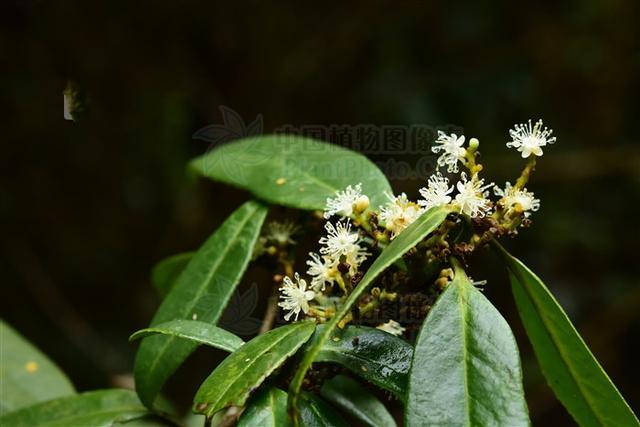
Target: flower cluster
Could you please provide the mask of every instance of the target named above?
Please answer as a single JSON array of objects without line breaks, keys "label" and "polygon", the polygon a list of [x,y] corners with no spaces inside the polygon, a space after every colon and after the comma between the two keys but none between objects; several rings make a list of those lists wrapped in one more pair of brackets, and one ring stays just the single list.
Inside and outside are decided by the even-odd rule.
[{"label": "flower cluster", "polygon": [[280,288],[283,301],[279,305],[289,312],[285,316],[285,320],[295,313],[296,319],[300,311],[307,314],[310,308],[309,302],[326,290],[327,286],[332,287],[336,282],[345,291],[345,282],[356,276],[360,266],[370,255],[362,245],[361,237],[357,231],[352,231],[352,222],[347,219],[332,223],[328,221],[325,225],[326,235],[319,239],[320,248],[318,253],[309,253],[310,258],[306,262],[308,268],[307,273],[311,279],[311,289],[307,291],[307,282],[295,274],[296,284],[288,277],[284,277],[284,285]]},{"label": "flower cluster", "polygon": [[[414,202],[404,193],[397,195],[387,194],[388,202],[371,210],[369,197],[363,193],[362,183],[351,185],[327,199],[323,217],[328,220],[337,215],[338,221],[325,223],[326,235],[319,239],[320,248],[318,253],[310,253],[306,262],[310,285],[296,273],[294,281],[286,277],[280,290],[282,301],[278,304],[287,311],[286,320],[293,316],[297,319],[300,312],[309,314],[313,307],[312,300],[317,300],[326,293],[334,292],[336,283],[344,295],[348,294],[352,284],[357,282],[361,266],[370,255],[369,249],[376,249],[398,236],[427,210],[445,206],[450,212],[479,221],[488,221],[491,229],[514,234],[518,226],[528,223],[531,214],[540,208],[540,200],[524,187],[535,164],[535,158],[543,155],[542,148],[555,142],[556,138],[551,136],[553,131],[543,126],[543,122],[539,119],[533,126],[530,119],[526,124],[519,124],[509,131],[511,139],[505,146],[518,150],[523,158],[528,158],[529,162],[514,185],[507,181],[503,189],[492,183],[485,184],[485,179],[480,177],[482,166],[475,161],[479,142],[476,138],[471,138],[465,147],[466,136],[439,131],[431,151],[439,155],[437,160],[438,170],[427,179],[426,186],[419,189],[420,198]],[[292,228],[288,226],[270,228],[271,241],[291,243]],[[392,319],[378,327],[392,334],[403,334],[404,328]],[[493,203],[489,198],[491,186],[498,200]],[[483,240],[478,236],[476,242]]]}]

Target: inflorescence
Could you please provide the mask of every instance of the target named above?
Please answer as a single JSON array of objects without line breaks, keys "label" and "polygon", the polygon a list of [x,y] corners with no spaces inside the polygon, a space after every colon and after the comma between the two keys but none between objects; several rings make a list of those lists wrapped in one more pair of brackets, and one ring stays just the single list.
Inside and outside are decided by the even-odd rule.
[{"label": "inflorescence", "polygon": [[[388,201],[384,206],[371,207],[369,197],[363,193],[362,183],[351,185],[327,200],[324,214],[326,235],[319,239],[319,253],[310,253],[306,264],[310,285],[296,273],[293,280],[285,276],[280,290],[280,306],[286,311],[285,320],[297,320],[300,313],[323,322],[335,312],[336,296],[347,296],[362,276],[361,267],[375,250],[379,251],[425,212],[433,207],[446,207],[456,219],[444,223],[436,233],[418,246],[425,249],[426,257],[422,262],[442,261],[453,250],[465,255],[494,237],[516,234],[518,227],[529,225],[531,213],[539,210],[540,202],[525,186],[535,166],[536,158],[543,155],[542,148],[554,143],[556,139],[540,119],[533,125],[530,119],[526,124],[519,124],[509,131],[511,139],[506,146],[517,150],[528,162],[514,185],[508,182],[501,188],[481,178],[482,165],[477,162],[479,141],[472,137],[465,147],[466,136],[439,132],[431,151],[438,155],[436,172],[428,178],[425,187],[419,189],[420,199],[414,202],[404,193],[397,195],[387,194]],[[289,241],[294,229],[292,225],[269,229],[270,239],[284,243]],[[393,292],[374,288],[369,299],[360,311],[371,305],[371,300],[392,301],[398,296]],[[406,330],[401,324],[391,319],[377,327],[394,335],[400,335]],[[449,269],[443,269],[434,283],[442,285],[448,283]],[[452,233],[461,224],[467,224],[471,236],[460,232]],[[490,189],[498,199],[494,202],[490,198]],[[441,170],[446,170],[446,177]]]}]

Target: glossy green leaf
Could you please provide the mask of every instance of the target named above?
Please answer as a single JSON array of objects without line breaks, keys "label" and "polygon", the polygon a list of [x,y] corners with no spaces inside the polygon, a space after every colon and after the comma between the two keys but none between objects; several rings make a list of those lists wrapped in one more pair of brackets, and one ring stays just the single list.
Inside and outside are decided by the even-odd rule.
[{"label": "glossy green leaf", "polygon": [[347,427],[348,423],[344,419],[332,406],[328,404],[318,397],[310,393],[304,392],[300,401],[299,413],[300,415],[300,425],[303,427]]},{"label": "glossy green leaf", "polygon": [[394,419],[383,404],[372,394],[365,388],[355,380],[343,375],[338,375],[331,379],[326,381],[321,388],[321,396],[341,409],[366,425],[373,427],[388,427],[397,426]]},{"label": "glossy green leaf", "polygon": [[189,320],[176,320],[160,324],[154,327],[143,329],[134,333],[128,340],[132,341],[156,334],[160,334],[172,336],[192,341],[230,352],[234,351],[244,344],[243,340],[237,336],[223,329],[205,322]]},{"label": "glossy green leaf", "polygon": [[386,202],[384,192],[392,192],[389,183],[379,168],[364,156],[353,151],[304,137],[288,135],[267,135],[244,139],[220,146],[203,156],[194,159],[189,166],[198,173],[208,178],[250,191],[259,198],[273,203],[301,209],[316,210],[324,209],[327,197],[333,197],[336,191],[343,190],[349,185],[362,184],[363,192],[370,197],[373,206],[377,206]]},{"label": "glossy green leaf", "polygon": [[429,425],[464,426],[526,426],[530,424],[523,390],[521,365],[516,341],[506,321],[480,291],[473,286],[460,266],[454,260],[455,278],[432,307],[422,327],[416,342],[410,375],[405,412],[405,425],[409,427]]},{"label": "glossy green leaf", "polygon": [[123,422],[144,417],[150,415],[149,411],[141,404],[134,392],[126,390],[113,389],[109,390],[93,391],[75,395],[63,397],[26,407],[0,418],[0,425],[9,427],[58,426],[62,427],[77,426],[90,426],[95,427],[110,426],[118,422]]},{"label": "glossy green leaf", "polygon": [[318,334],[313,345],[309,346],[290,385],[289,404],[294,410],[297,406],[297,396],[307,371],[339,322],[351,309],[353,305],[366,290],[370,286],[374,283],[375,279],[391,265],[438,227],[446,218],[448,210],[443,207],[431,209],[423,214],[392,241],[377,258],[337,312],[326,325],[322,332]]},{"label": "glossy green leaf", "polygon": [[161,297],[165,297],[173,286],[182,272],[186,267],[193,256],[195,252],[187,252],[185,253],[177,254],[164,259],[155,265],[151,274],[151,282],[158,292]]},{"label": "glossy green leaf", "polygon": [[291,425],[287,412],[287,393],[277,388],[268,388],[261,391],[251,398],[245,410],[239,420],[238,427],[287,427]]},{"label": "glossy green leaf", "polygon": [[243,406],[248,398],[252,390],[256,388],[276,369],[289,357],[295,353],[309,338],[315,329],[315,324],[311,322],[299,322],[277,328],[254,338],[226,358],[209,376],[200,387],[194,399],[194,411],[210,416],[221,409],[230,406]]},{"label": "glossy green leaf", "polygon": [[[378,329],[364,326],[348,326],[342,330],[337,329],[331,334],[331,338],[324,343],[316,357],[315,362],[331,362],[340,364],[346,367],[369,382],[391,392],[401,399],[405,396],[409,370],[413,353],[413,347],[403,339]],[[321,335],[322,331],[327,325],[319,325],[314,336]],[[314,342],[313,337],[309,344]]]},{"label": "glossy green leaf", "polygon": [[506,252],[500,245],[496,243],[508,266],[514,295],[519,313],[543,373],[557,397],[581,426],[636,426],[640,424],[629,406],[591,352],[559,304],[541,280],[520,261]]},{"label": "glossy green leaf", "polygon": [[5,322],[0,319],[0,416],[23,407],[39,402],[75,393],[73,385],[54,363],[20,335]]},{"label": "glossy green leaf", "polygon": [[[204,244],[196,253],[180,275],[151,322],[151,326],[179,319],[193,319],[213,324],[217,323],[249,262],[254,245],[267,212],[267,208],[259,203],[251,201],[238,208]],[[151,406],[160,389],[167,379],[197,347],[198,343],[171,336],[158,335],[144,338],[138,351],[135,366],[136,389],[141,399],[147,406]]]}]

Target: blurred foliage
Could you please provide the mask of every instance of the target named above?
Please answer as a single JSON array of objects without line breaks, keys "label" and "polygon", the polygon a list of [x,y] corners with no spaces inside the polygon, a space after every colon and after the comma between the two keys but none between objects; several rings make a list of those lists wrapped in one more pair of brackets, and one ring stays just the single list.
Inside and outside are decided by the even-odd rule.
[{"label": "blurred foliage", "polygon": [[[164,256],[196,248],[247,195],[216,184],[192,181],[185,173],[186,160],[207,150],[207,144],[190,136],[204,125],[223,122],[217,107],[226,104],[249,122],[262,113],[266,132],[286,124],[455,124],[480,139],[489,179],[500,182],[518,175],[521,161],[504,147],[511,124],[540,116],[555,130],[559,143],[548,149],[530,186],[542,200],[542,209],[517,240],[504,243],[548,282],[632,407],[640,407],[640,371],[635,357],[640,336],[638,239],[640,227],[634,217],[640,200],[640,150],[637,131],[640,60],[640,3],[632,0],[540,2],[524,5],[510,2],[413,3],[400,6],[390,2],[336,4],[317,9],[297,2],[110,2],[101,3],[9,0],[0,12],[4,123],[0,210],[2,227],[2,316],[62,366],[80,390],[127,383],[135,348],[125,340],[131,332],[147,325],[159,298],[149,284],[150,267]],[[475,262],[474,277],[490,279],[485,291],[512,323],[523,349],[528,398],[534,424],[566,425],[570,420],[543,383],[515,313],[505,273],[495,268],[497,263],[489,254]],[[204,352],[173,389],[191,395],[219,353]],[[62,120],[62,92],[71,79],[88,102],[76,123]],[[416,197],[420,179],[395,179],[394,189]],[[263,283],[270,272],[259,270],[244,281]],[[396,160],[415,161],[413,155],[398,155]]]}]

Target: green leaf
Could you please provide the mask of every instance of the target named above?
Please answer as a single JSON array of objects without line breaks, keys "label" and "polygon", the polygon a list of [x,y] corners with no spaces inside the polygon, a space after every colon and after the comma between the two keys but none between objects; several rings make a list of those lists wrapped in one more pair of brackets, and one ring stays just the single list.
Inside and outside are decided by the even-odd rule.
[{"label": "green leaf", "polygon": [[[248,264],[262,224],[267,212],[267,207],[251,200],[238,208],[204,244],[196,253],[180,275],[151,322],[152,326],[179,319],[194,319],[213,324],[217,322]],[[143,403],[150,407],[165,381],[200,344],[171,336],[157,335],[144,338],[136,356],[135,373],[136,389]]]},{"label": "green leaf", "polygon": [[636,416],[591,352],[559,304],[541,280],[519,260],[511,255],[496,242],[495,245],[506,261],[510,276],[513,292],[520,316],[544,375],[557,397],[581,426],[636,426],[640,425]]},{"label": "green leaf", "polygon": [[138,339],[157,334],[168,335],[193,341],[229,352],[233,352],[243,345],[244,341],[237,336],[223,329],[205,322],[189,320],[175,320],[160,324],[156,326],[140,330],[131,335],[128,341],[133,341]]},{"label": "green leaf", "polygon": [[370,197],[373,207],[386,203],[385,192],[392,192],[389,183],[379,168],[362,155],[350,150],[308,138],[289,135],[267,135],[248,138],[218,147],[205,155],[192,160],[190,167],[201,175],[249,191],[259,198],[273,203],[301,209],[314,210],[324,210],[327,197],[333,197],[336,191],[343,190],[349,185],[362,183],[363,192]]},{"label": "green leaf", "polygon": [[63,427],[72,426],[110,426],[118,422],[123,422],[144,417],[150,415],[149,411],[141,404],[134,392],[126,390],[111,389],[107,390],[93,391],[75,395],[63,397],[26,407],[0,418],[0,425],[13,427],[52,426],[59,426]]},{"label": "green leaf", "polygon": [[303,427],[348,427],[347,423],[337,411],[331,406],[313,394],[304,392],[300,403],[300,425]]},{"label": "green leaf", "polygon": [[522,373],[516,341],[506,321],[482,293],[473,286],[460,266],[454,259],[455,278],[432,307],[422,327],[416,342],[410,375],[405,412],[405,426],[439,425],[454,426],[526,426],[530,424],[522,384]]},{"label": "green leaf", "polygon": [[[118,422],[116,425],[128,427],[174,427],[177,425],[170,421],[159,416],[152,416],[154,415],[146,417],[124,422]],[[197,427],[201,427],[204,423],[203,419]]]},{"label": "green leaf", "polygon": [[287,393],[277,388],[268,388],[261,391],[252,398],[249,403],[238,422],[238,427],[287,427],[291,425],[287,412]]},{"label": "green leaf", "polygon": [[0,416],[23,407],[62,396],[75,394],[75,389],[69,380],[59,368],[35,347],[26,340],[6,323],[0,319]]},{"label": "green leaf", "polygon": [[397,426],[394,419],[383,404],[372,394],[365,388],[356,381],[344,375],[338,375],[324,383],[321,389],[321,396],[345,411],[366,425],[373,427],[388,427]]},{"label": "green leaf", "polygon": [[194,252],[187,252],[185,253],[177,254],[164,259],[155,265],[151,274],[151,282],[163,299],[168,294],[182,272],[186,267],[191,259],[194,255]]},{"label": "green leaf", "polygon": [[307,371],[339,322],[350,311],[352,306],[381,273],[438,227],[446,218],[448,210],[443,207],[429,209],[394,239],[375,260],[362,279],[330,321],[326,323],[326,327],[318,335],[313,345],[309,346],[290,385],[289,400],[289,406],[295,410],[297,406],[297,397]]},{"label": "green leaf", "polygon": [[209,376],[200,387],[194,399],[194,411],[209,416],[228,406],[243,406],[253,389],[257,388],[268,376],[309,339],[315,328],[315,324],[311,322],[299,322],[274,329],[251,340],[226,358]]},{"label": "green leaf", "polygon": [[[340,364],[346,367],[369,382],[391,392],[401,399],[405,396],[409,370],[413,353],[413,347],[405,340],[375,328],[360,326],[348,326],[342,330],[337,329],[331,334],[331,338],[324,343],[316,357],[315,362],[332,362]],[[314,336],[321,335],[326,325],[319,325]],[[315,343],[313,337],[309,344]]]}]

